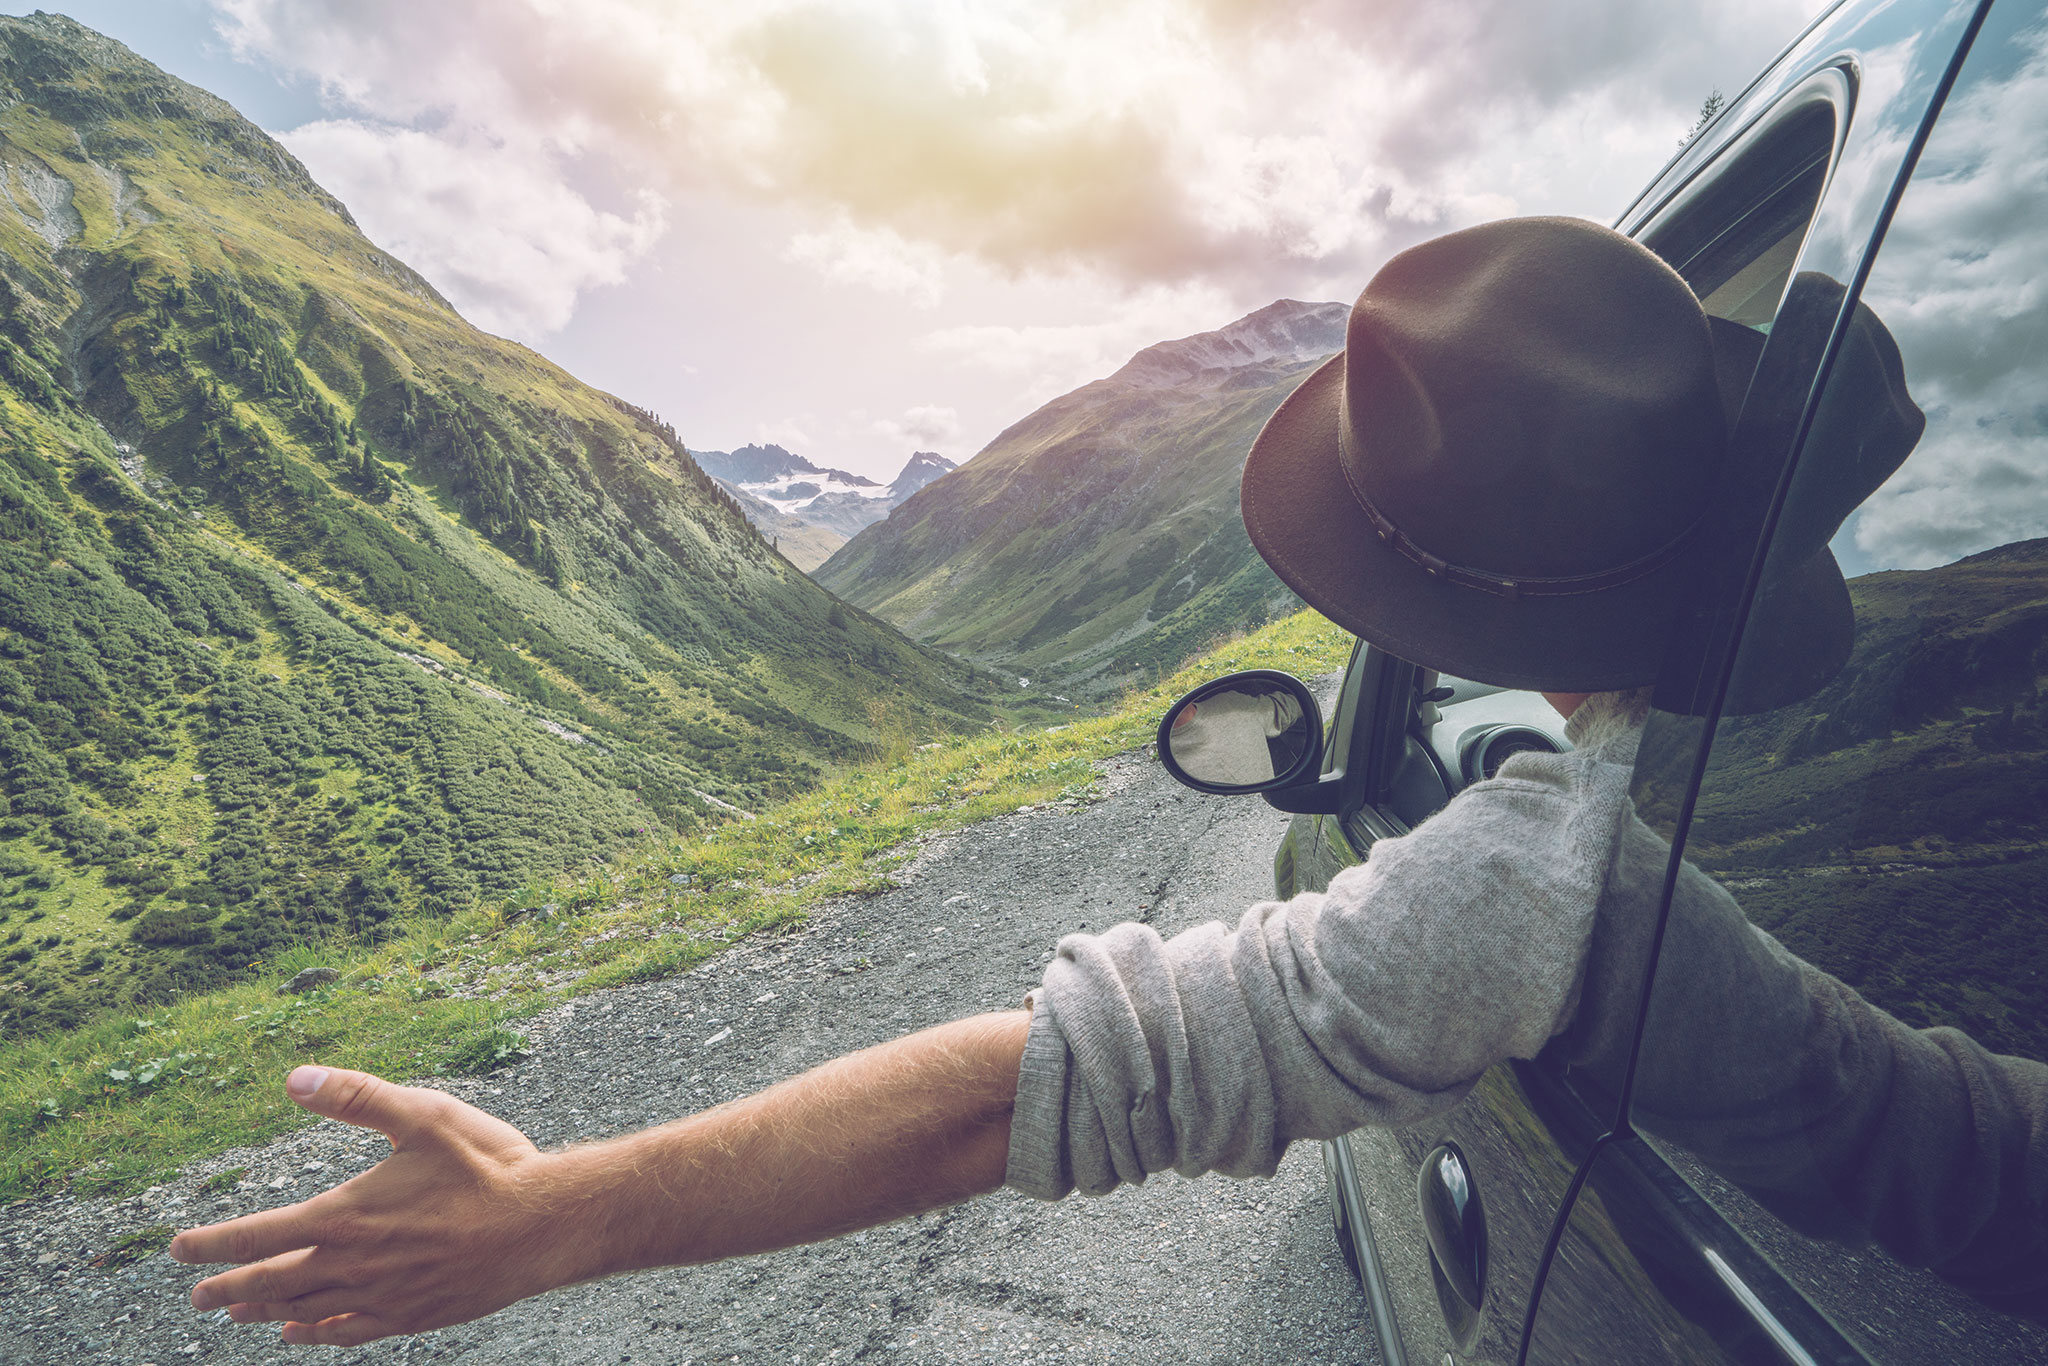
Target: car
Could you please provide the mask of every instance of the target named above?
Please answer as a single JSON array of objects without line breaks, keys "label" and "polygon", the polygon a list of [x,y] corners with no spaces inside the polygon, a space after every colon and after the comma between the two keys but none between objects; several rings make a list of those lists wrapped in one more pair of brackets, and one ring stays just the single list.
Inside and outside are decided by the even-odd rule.
[{"label": "car", "polygon": [[[1850,0],[1827,9],[1676,155],[1614,224],[1683,274],[1741,356],[1727,398],[1733,471],[1716,497],[1717,569],[1701,577],[1643,734],[1631,785],[1639,817],[1673,848],[1672,875],[1713,877],[1774,940],[1910,1026],[1956,1029],[1995,1053],[2048,1061],[2048,274],[2048,7],[2039,0]],[[1592,1075],[1559,1047],[1492,1069],[1454,1110],[1405,1130],[1364,1130],[1323,1146],[1335,1225],[1387,1363],[1529,1362],[2048,1362],[2048,1290],[2036,1241],[2031,1285],[1962,1287],[1895,1259],[1870,1234],[1899,1211],[1835,1209],[1829,1175],[1860,1154],[1805,1149],[1813,1100],[1774,1074],[1796,1039],[1696,1026],[1709,972],[1675,931],[1624,969],[1637,1002],[1619,1073]],[[1280,896],[1319,888],[1521,750],[1569,744],[1543,698],[1446,677],[1361,642],[1351,657],[1326,727],[1308,689],[1282,675],[1236,675],[1198,688],[1161,722],[1160,751],[1175,775],[1207,792],[1258,792],[1294,816],[1273,864]],[[1779,570],[1825,543],[1848,579],[1858,627],[1845,664],[1801,685],[1760,642],[1756,602]],[[1680,1122],[1689,1094],[1747,1095],[1745,1122],[1805,1166],[1806,1189],[1769,1189],[1700,1126]],[[1869,367],[1886,371],[1910,448],[1896,471],[1857,469],[1875,456]],[[1190,720],[1231,711],[1268,717],[1229,766],[1187,741]],[[1966,1223],[1987,1213],[1953,1208],[1942,1171],[1896,1172],[1911,1205]],[[1860,477],[1877,491],[1827,512]],[[2010,1213],[2041,1239],[2039,1207]],[[1866,1124],[1906,1123],[1873,1104]]]}]

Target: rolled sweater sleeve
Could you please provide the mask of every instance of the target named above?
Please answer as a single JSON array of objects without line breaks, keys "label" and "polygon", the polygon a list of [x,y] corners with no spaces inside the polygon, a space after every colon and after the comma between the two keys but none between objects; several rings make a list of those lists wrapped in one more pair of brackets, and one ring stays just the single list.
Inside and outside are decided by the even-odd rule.
[{"label": "rolled sweater sleeve", "polygon": [[1289,1142],[1335,1136],[1366,1124],[1404,1125],[1457,1103],[1487,1068],[1510,1057],[1532,1057],[1568,1020],[1576,1001],[1589,930],[1626,803],[1628,745],[1593,745],[1571,755],[1516,755],[1497,778],[1473,786],[1409,835],[1376,843],[1367,862],[1339,873],[1326,891],[1252,906],[1232,929],[1209,923],[1167,940],[1140,923],[1064,939],[1036,992],[1012,1125],[1007,1184],[1032,1195],[1099,1194],[1168,1167],[1184,1174],[1271,1175]]}]

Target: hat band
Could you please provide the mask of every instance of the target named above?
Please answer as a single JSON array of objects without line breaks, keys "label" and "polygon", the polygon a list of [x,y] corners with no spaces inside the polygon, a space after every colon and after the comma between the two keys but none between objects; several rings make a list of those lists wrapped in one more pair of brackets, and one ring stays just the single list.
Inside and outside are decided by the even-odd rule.
[{"label": "hat band", "polygon": [[1343,462],[1347,485],[1379,538],[1433,577],[1456,586],[1473,589],[1504,598],[1577,596],[1611,589],[1644,577],[1674,561],[1699,529],[1705,516],[1696,518],[1670,542],[1648,554],[1614,568],[1589,574],[1545,577],[1509,577],[1452,563],[1424,549],[1398,528],[1358,486],[1348,462]]}]

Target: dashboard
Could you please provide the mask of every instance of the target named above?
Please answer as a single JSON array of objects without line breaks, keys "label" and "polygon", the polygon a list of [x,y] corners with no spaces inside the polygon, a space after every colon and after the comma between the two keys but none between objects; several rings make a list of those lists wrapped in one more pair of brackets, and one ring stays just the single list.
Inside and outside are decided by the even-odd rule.
[{"label": "dashboard", "polygon": [[1417,682],[1421,690],[1401,754],[1388,773],[1379,810],[1411,829],[1471,784],[1493,775],[1512,754],[1527,751],[1564,752],[1572,748],[1564,733],[1564,721],[1540,693],[1508,689],[1449,677],[1424,674]]},{"label": "dashboard", "polygon": [[1423,702],[1417,726],[1452,793],[1494,774],[1506,759],[1518,751],[1564,752],[1572,748],[1564,734],[1564,720],[1540,693],[1499,688],[1441,676],[1435,691],[1425,695],[1442,699]]}]

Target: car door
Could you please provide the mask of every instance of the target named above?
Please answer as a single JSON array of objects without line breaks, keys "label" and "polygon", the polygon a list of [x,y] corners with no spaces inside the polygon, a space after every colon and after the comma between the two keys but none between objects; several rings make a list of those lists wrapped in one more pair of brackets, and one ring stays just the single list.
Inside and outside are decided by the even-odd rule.
[{"label": "car door", "polygon": [[[2048,712],[2048,300],[2048,14],[2037,0],[2005,0],[1959,13],[1982,27],[1953,55],[1928,47],[1892,68],[1937,91],[1923,149],[1910,140],[1874,230],[1875,252],[1852,254],[1854,221],[1825,237],[1826,203],[1797,269],[1818,287],[1789,294],[1775,324],[1788,333],[1831,333],[1831,355],[1768,517],[1772,540],[1729,611],[1733,659],[1701,661],[1721,699],[1715,721],[1655,717],[1644,747],[1697,778],[1638,771],[1639,806],[1668,820],[1678,879],[1704,874],[1728,894],[1745,939],[1768,932],[1770,957],[1735,956],[1684,896],[1666,907],[1644,1032],[1623,1094],[1627,1117],[1598,1153],[1559,1245],[1533,1333],[1531,1359],[1583,1360],[1589,1335],[1610,1351],[1617,1322],[1631,1324],[1627,1347],[1644,1359],[1898,1362],[2048,1361],[2048,1287],[2038,1193],[2048,1140],[2020,1097],[2048,1089]],[[1857,624],[1847,662],[1813,692],[1773,707],[1766,693],[1787,652],[1754,603],[1808,562],[1816,534],[1840,563]],[[1635,1287],[1606,1313],[1563,1290],[1576,1278]],[[1853,207],[1877,198],[1874,186],[1844,184]],[[1809,966],[1790,976],[1780,948]],[[1771,388],[1768,351],[1755,384]]]},{"label": "car door", "polygon": [[[1396,1132],[1360,1131],[1329,1159],[1342,1224],[1363,1231],[1355,1256],[1390,1359],[1512,1361],[1520,1357],[1532,1297],[1561,1210],[1579,1171],[1616,1116],[1614,1092],[1587,1086],[1557,1059],[1549,1056],[1491,1071],[1465,1102],[1437,1121]],[[1332,734],[1333,759],[1347,764],[1344,808],[1338,815],[1297,822],[1293,868],[1313,867],[1318,878],[1366,855],[1376,840],[1408,830],[1518,745],[1563,743],[1561,723],[1539,696],[1450,681],[1365,646],[1355,656]],[[1852,93],[1847,81],[1821,69],[1789,84],[1741,139],[1696,176],[1665,216],[1673,253],[1717,316],[1744,328],[1767,328],[1835,158]],[[1557,1293],[1567,1298],[1613,1301],[1613,1294],[1573,1263],[1563,1269]],[[1729,383],[1731,409],[1744,391],[1740,375]],[[1347,1188],[1360,1210],[1344,1219]]]},{"label": "car door", "polygon": [[[1325,1147],[1333,1205],[1347,1256],[1358,1270],[1385,1361],[1513,1361],[1520,1340],[1523,1310],[1552,1221],[1584,1147],[1599,1130],[1556,1111],[1577,1105],[1569,1096],[1545,1095],[1543,1121],[1526,1085],[1552,1090],[1545,1079],[1502,1068],[1489,1073],[1465,1100],[1444,1115],[1402,1130],[1365,1129]],[[1564,748],[1561,720],[1539,696],[1448,679],[1363,644],[1353,655],[1331,728],[1328,771],[1343,777],[1338,813],[1297,818],[1275,864],[1282,893],[1318,888],[1342,867],[1362,860],[1379,839],[1401,834],[1442,806],[1457,789],[1520,747]]]},{"label": "car door", "polygon": [[[1357,1205],[1361,1269],[1390,1359],[1517,1360],[1526,1349],[1536,1285],[1544,1285],[1547,1327],[1569,1320],[1571,1333],[1543,1337],[1541,1355],[1578,1360],[1645,1360],[1717,1351],[1667,1285],[1615,1250],[1631,1246],[1614,1228],[1580,1228],[1557,1256],[1557,1220],[1593,1170],[1591,1155],[1614,1146],[1622,1088],[1617,1078],[1580,1075],[1550,1056],[1493,1072],[1470,1099],[1439,1123],[1398,1134],[1358,1133],[1331,1156],[1336,1203]],[[1680,267],[1715,317],[1753,333],[1763,358],[1753,382],[1730,385],[1730,408],[1741,407],[1755,472],[1781,469],[1831,334],[1780,307],[1794,295],[1794,265],[1823,258],[1813,240],[1824,235],[1851,274],[1949,63],[1975,16],[1971,6],[1845,6],[1824,16],[1670,168],[1632,212],[1627,227]],[[1344,812],[1299,830],[1298,853],[1315,852],[1320,876],[1431,810],[1427,702],[1400,681],[1402,665],[1363,650],[1352,665],[1365,679],[1346,693],[1375,710],[1352,721],[1347,762],[1359,770]],[[1638,800],[1655,809],[1683,801],[1695,773],[1687,732],[1646,749],[1662,760],[1637,776]],[[1622,1212],[1644,1230],[1694,1211],[1698,1202],[1670,1183],[1631,1186],[1641,1199]],[[1733,491],[1741,514],[1722,530],[1734,551],[1755,543],[1755,512],[1776,486],[1757,472],[1759,488]],[[1727,1280],[1702,1263],[1714,1309],[1747,1312]],[[1447,1226],[1446,1209],[1479,1210],[1484,1238]],[[1478,1242],[1485,1252],[1466,1272],[1445,1264]],[[1460,780],[1436,755],[1437,799]],[[1761,1329],[1745,1318],[1737,1334],[1754,1347]]]}]

